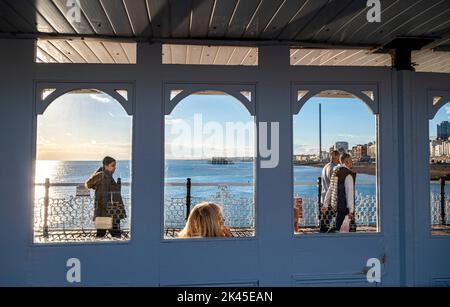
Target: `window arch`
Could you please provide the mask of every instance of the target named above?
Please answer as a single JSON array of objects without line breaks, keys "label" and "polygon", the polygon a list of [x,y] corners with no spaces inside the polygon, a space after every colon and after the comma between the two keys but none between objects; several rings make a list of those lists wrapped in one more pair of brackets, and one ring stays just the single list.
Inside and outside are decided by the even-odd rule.
[{"label": "window arch", "polygon": [[[229,88],[216,86],[187,87],[183,89],[177,85],[175,89],[171,89],[167,94],[165,102],[171,105],[166,107],[165,126],[165,157],[164,220],[164,235],[166,239],[180,237],[185,234],[184,238],[203,235],[195,233],[192,227],[197,214],[194,210],[200,210],[200,202],[209,202],[219,205],[222,209],[220,224],[226,229],[226,235],[236,237],[254,235],[255,217],[254,186],[255,128],[254,117],[249,108],[249,104],[254,96],[252,91],[234,90],[230,93]],[[206,227],[204,219],[200,224]],[[214,219],[213,224],[219,222]]]},{"label": "window arch", "polygon": [[35,109],[37,114],[43,114],[48,106],[54,101],[65,94],[69,93],[78,92],[80,93],[89,91],[94,92],[101,92],[107,94],[116,100],[124,109],[128,115],[132,115],[134,110],[134,86],[130,83],[97,83],[93,84],[89,83],[52,83],[38,82],[36,85]]},{"label": "window arch", "polygon": [[[298,234],[324,232],[322,233],[345,231],[344,226],[341,230],[342,217],[350,217],[351,231],[364,232],[378,232],[378,178],[377,174],[378,140],[377,121],[378,103],[376,86],[368,85],[318,85],[302,84],[293,87],[292,100],[293,126],[293,165],[294,183],[293,187],[294,197],[294,231]],[[341,167],[339,159],[345,153],[351,154],[346,167],[356,174],[351,180],[355,186],[347,185],[340,181],[333,185],[333,171]],[[351,200],[338,189],[343,189],[355,197]],[[347,178],[350,172],[341,171],[342,179]],[[343,207],[349,212],[338,213],[337,209]],[[336,157],[331,161],[332,156]]]},{"label": "window arch", "polygon": [[[126,89],[113,86],[105,92],[90,86],[82,89],[79,85],[70,84],[61,86],[38,85],[42,90],[38,94],[36,113],[36,148],[34,218],[34,243],[80,242],[92,241],[129,240],[131,232],[131,205],[132,117],[129,113],[132,102]],[[102,161],[107,163],[107,167],[102,167]],[[121,102],[114,97],[121,96]],[[114,159],[103,159],[108,156]],[[110,95],[111,90],[116,94]]]}]

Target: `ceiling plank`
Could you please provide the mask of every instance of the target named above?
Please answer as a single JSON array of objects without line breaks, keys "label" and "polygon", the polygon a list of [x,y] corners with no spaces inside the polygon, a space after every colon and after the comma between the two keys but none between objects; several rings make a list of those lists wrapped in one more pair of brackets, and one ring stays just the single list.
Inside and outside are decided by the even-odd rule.
[{"label": "ceiling plank", "polygon": [[7,2],[9,6],[15,10],[19,14],[28,22],[28,24],[32,25],[34,30],[39,32],[48,33],[55,33],[55,30],[40,13],[38,13],[34,7],[26,0],[2,0]]},{"label": "ceiling plank", "polygon": [[110,23],[99,1],[97,0],[80,0],[80,4],[82,11],[86,17],[93,30],[98,34],[103,35],[107,35],[112,36],[114,33]]},{"label": "ceiling plank", "polygon": [[172,37],[189,37],[190,31],[191,4],[191,0],[175,1],[177,0],[169,0],[170,15],[171,25],[171,33]]},{"label": "ceiling plank", "polygon": [[133,34],[129,18],[123,2],[115,0],[100,0],[101,5],[102,5],[105,12],[116,35],[123,36],[132,36]]},{"label": "ceiling plank", "polygon": [[255,14],[245,30],[243,37],[248,38],[255,38],[259,36],[264,30],[273,17],[285,2],[284,0],[262,0]]},{"label": "ceiling plank", "polygon": [[450,6],[447,9],[436,15],[430,18],[425,22],[421,24],[415,25],[413,29],[409,30],[407,34],[411,36],[432,36],[441,35],[442,30],[448,30],[450,27]]},{"label": "ceiling plank", "polygon": [[188,56],[187,63],[190,64],[200,64],[200,60],[201,58],[203,46],[189,45],[187,48],[187,58]]},{"label": "ceiling plank", "polygon": [[132,28],[134,36],[152,36],[152,29],[149,18],[146,1],[144,0],[124,0],[125,9],[131,21]]},{"label": "ceiling plank", "polygon": [[244,1],[239,1],[235,10],[230,20],[226,33],[226,37],[236,38],[240,38],[242,36],[246,29],[259,4],[260,4],[261,0],[246,0]]},{"label": "ceiling plank", "polygon": [[[336,1],[329,1],[325,4],[321,6],[319,2],[314,2],[316,6],[312,7],[309,14],[312,18],[308,16],[304,16],[305,20],[308,19],[309,21],[297,34],[295,38],[299,40],[309,41],[313,39],[316,34],[323,30],[325,31],[330,30],[327,26],[330,23],[338,16],[340,12],[344,11],[350,5],[352,0],[342,0]],[[348,15],[354,12],[346,11]]]},{"label": "ceiling plank", "polygon": [[123,49],[124,50],[130,64],[136,64],[137,62],[137,44],[135,43],[120,43]]},{"label": "ceiling plank", "polygon": [[[363,42],[376,41],[381,45],[383,45],[391,41],[395,38],[405,33],[415,25],[413,24],[419,24],[431,18],[449,6],[448,0],[427,0],[429,1],[417,3],[419,4],[413,8],[415,10],[408,10],[394,19],[392,19],[390,23],[387,23],[380,28],[378,28],[374,34],[370,34],[364,38]],[[383,31],[383,33],[379,32]]]},{"label": "ceiling plank", "polygon": [[93,34],[95,33],[92,28],[86,17],[83,13],[81,9],[81,4],[80,9],[79,20],[77,20],[71,15],[73,6],[67,5],[68,1],[66,0],[52,0],[54,4],[59,10],[64,17],[67,23],[69,23],[76,33],[85,34]]},{"label": "ceiling plank", "polygon": [[14,33],[18,31],[18,29],[8,22],[4,17],[0,15],[0,32],[7,33]]},{"label": "ceiling plank", "polygon": [[169,4],[168,0],[147,0],[147,6],[150,12],[153,35],[156,38],[171,37],[170,20],[170,13]]},{"label": "ceiling plank", "polygon": [[235,48],[230,46],[221,46],[216,57],[215,62],[214,64],[219,65],[227,65],[232,55]]},{"label": "ceiling plank", "polygon": [[[406,1],[396,1],[391,5],[384,8],[387,4],[382,4],[381,19],[380,23],[375,22],[371,23],[366,20],[362,20],[362,25],[358,28],[347,38],[346,42],[367,41],[367,37],[374,37],[372,36],[380,37],[385,34],[386,26],[390,26],[392,24],[397,20],[405,20],[410,18],[410,12],[414,11],[414,7],[416,7],[420,4],[423,4],[423,1],[430,1],[428,0],[419,0],[414,2]],[[378,41],[376,38],[374,41]]]},{"label": "ceiling plank", "polygon": [[251,48],[249,53],[246,56],[242,62],[241,65],[245,65],[252,66],[257,65],[258,61],[258,49],[256,48]]},{"label": "ceiling plank", "polygon": [[241,65],[241,64],[248,54],[250,54],[252,48],[250,47],[236,47],[234,52],[231,57],[228,63],[230,65]]},{"label": "ceiling plank", "polygon": [[259,37],[264,39],[275,38],[279,38],[280,34],[287,29],[295,28],[297,21],[298,23],[299,16],[304,7],[308,2],[310,0],[287,0],[283,2],[283,3],[272,17],[264,29],[259,35]]},{"label": "ceiling plank", "polygon": [[191,21],[190,36],[196,38],[200,38],[207,37],[208,32],[209,24],[213,10],[214,4],[214,0],[192,0],[192,16]]},{"label": "ceiling plank", "polygon": [[96,56],[94,52],[87,46],[83,40],[75,40],[71,41],[67,41],[70,46],[74,49],[84,58],[87,63],[101,63],[100,59]]},{"label": "ceiling plank", "polygon": [[102,43],[104,45],[108,52],[117,64],[129,64],[129,61],[127,56],[121,45],[121,43],[117,42],[108,42],[106,41]]},{"label": "ceiling plank", "polygon": [[171,64],[172,60],[171,59],[171,48],[169,44],[163,44],[162,47],[162,63],[165,64]]},{"label": "ceiling plank", "polygon": [[76,63],[86,63],[86,61],[69,43],[65,40],[51,40],[50,43],[68,58],[69,58],[71,62]]},{"label": "ceiling plank", "polygon": [[106,49],[102,42],[98,41],[87,41],[89,40],[85,41],[86,45],[91,49],[103,64],[112,64],[116,62],[114,60]]},{"label": "ceiling plank", "polygon": [[357,0],[353,0],[350,5],[340,12],[333,20],[329,21],[327,25],[320,30],[314,34],[313,41],[319,41],[326,42],[330,40],[334,33],[345,27],[345,25],[349,23],[356,18],[361,15],[366,15],[367,7],[365,1]]},{"label": "ceiling plank", "polygon": [[299,33],[313,21],[316,15],[320,13],[320,12],[328,2],[328,0],[316,0],[312,1],[310,0],[305,2],[292,20],[283,30],[278,37],[280,39],[285,39],[290,40],[294,39]]},{"label": "ceiling plank", "polygon": [[209,27],[208,34],[209,37],[221,37],[225,36],[228,26],[230,20],[238,2],[237,0],[216,0],[212,16]]},{"label": "ceiling plank", "polygon": [[219,46],[204,46],[200,62],[200,64],[208,65],[212,65],[217,54]]},{"label": "ceiling plank", "polygon": [[424,62],[419,62],[415,69],[418,71],[427,71],[431,72],[438,71],[442,66],[447,65],[450,61],[450,57],[448,53],[446,52],[434,52],[434,58]]},{"label": "ceiling plank", "polygon": [[[367,7],[359,14],[357,14],[351,18],[338,28],[330,31],[331,35],[326,42],[331,43],[342,43],[349,40],[354,33],[360,31],[369,24],[374,25],[367,21],[367,13],[368,9]],[[383,0],[381,3],[382,16],[389,8],[400,0]],[[384,16],[381,20],[383,21]]]},{"label": "ceiling plank", "polygon": [[21,15],[12,8],[5,2],[4,1],[0,1],[0,16],[4,18],[7,22],[17,28],[19,32],[34,32],[36,31],[35,27],[31,24]]},{"label": "ceiling plank", "polygon": [[186,64],[187,58],[187,45],[170,45],[172,59],[171,57],[171,63],[174,64]]},{"label": "ceiling plank", "polygon": [[48,54],[52,56],[58,63],[72,63],[72,61],[64,54],[57,48],[47,40],[38,40],[37,42],[37,46]]},{"label": "ceiling plank", "polygon": [[75,33],[73,27],[69,24],[67,20],[63,14],[52,1],[46,0],[32,0],[32,2],[37,11],[43,16],[58,33],[63,34],[68,34]]},{"label": "ceiling plank", "polygon": [[57,63],[57,59],[56,61],[53,57],[43,50],[38,46],[37,45],[36,52],[36,61],[42,63]]}]

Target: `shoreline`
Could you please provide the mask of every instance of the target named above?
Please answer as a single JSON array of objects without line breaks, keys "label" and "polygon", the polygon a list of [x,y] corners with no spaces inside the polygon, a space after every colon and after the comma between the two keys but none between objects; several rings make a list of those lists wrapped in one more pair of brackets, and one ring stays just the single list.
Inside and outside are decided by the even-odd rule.
[{"label": "shoreline", "polygon": [[[434,164],[430,164],[430,178],[433,180],[438,180],[441,176],[446,176],[450,179],[450,164],[446,165],[440,164],[441,165]],[[376,175],[376,164],[362,163],[354,163],[353,170],[358,173],[369,175]],[[329,162],[322,162],[302,163],[298,163],[294,162],[294,166],[309,166],[318,168],[322,168]]]},{"label": "shoreline", "polygon": [[[353,168],[353,170],[357,173],[369,175],[376,175],[376,169],[375,164],[361,163],[362,164],[354,163]],[[294,162],[295,167],[296,166],[309,166],[318,168],[322,168],[329,162],[323,162],[303,163],[298,163]]]}]

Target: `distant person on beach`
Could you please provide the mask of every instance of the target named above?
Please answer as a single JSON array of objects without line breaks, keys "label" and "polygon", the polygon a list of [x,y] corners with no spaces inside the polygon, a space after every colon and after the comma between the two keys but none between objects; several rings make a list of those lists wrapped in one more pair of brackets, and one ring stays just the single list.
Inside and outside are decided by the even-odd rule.
[{"label": "distant person on beach", "polygon": [[224,225],[224,219],[222,207],[216,204],[207,202],[203,202],[196,204],[190,213],[185,227],[177,236],[181,238],[198,237],[231,237],[230,229]]},{"label": "distant person on beach", "polygon": [[325,196],[324,205],[332,208],[336,211],[336,216],[334,229],[330,229],[330,232],[336,231],[340,231],[346,215],[350,221],[349,224],[350,231],[356,231],[356,224],[354,220],[355,204],[355,189],[356,173],[351,170],[353,166],[352,157],[347,153],[343,153],[340,158],[340,163],[334,170],[331,177],[330,186]]},{"label": "distant person on beach", "polygon": [[319,214],[320,226],[320,232],[327,232],[330,226],[330,222],[332,218],[332,211],[328,207],[324,205],[325,196],[329,188],[331,178],[334,168],[338,166],[339,162],[339,158],[340,152],[334,149],[330,154],[330,162],[326,164],[322,170],[321,177],[321,201],[320,199],[321,206],[321,210]]},{"label": "distant person on beach", "polygon": [[[122,233],[120,227],[120,220],[126,218],[126,214],[121,194],[121,188],[120,177],[118,183],[114,180],[113,175],[116,169],[116,161],[114,158],[107,156],[102,160],[102,166],[94,172],[86,182],[85,184],[88,189],[95,189],[95,198],[94,221],[98,217],[108,217],[112,218],[112,228],[108,230],[111,236],[120,238]],[[103,237],[106,235],[107,229],[97,229],[96,237]]]}]

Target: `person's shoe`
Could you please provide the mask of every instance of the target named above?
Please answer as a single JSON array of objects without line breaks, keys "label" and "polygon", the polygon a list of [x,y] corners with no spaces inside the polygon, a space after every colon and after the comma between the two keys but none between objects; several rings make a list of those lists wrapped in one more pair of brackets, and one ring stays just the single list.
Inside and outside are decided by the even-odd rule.
[{"label": "person's shoe", "polygon": [[121,238],[122,236],[122,232],[120,231],[116,232],[118,231],[114,232],[112,232],[111,235],[112,237],[117,238]]},{"label": "person's shoe", "polygon": [[328,233],[334,233],[338,232],[336,228],[334,226],[332,229],[331,227],[328,231]]}]

